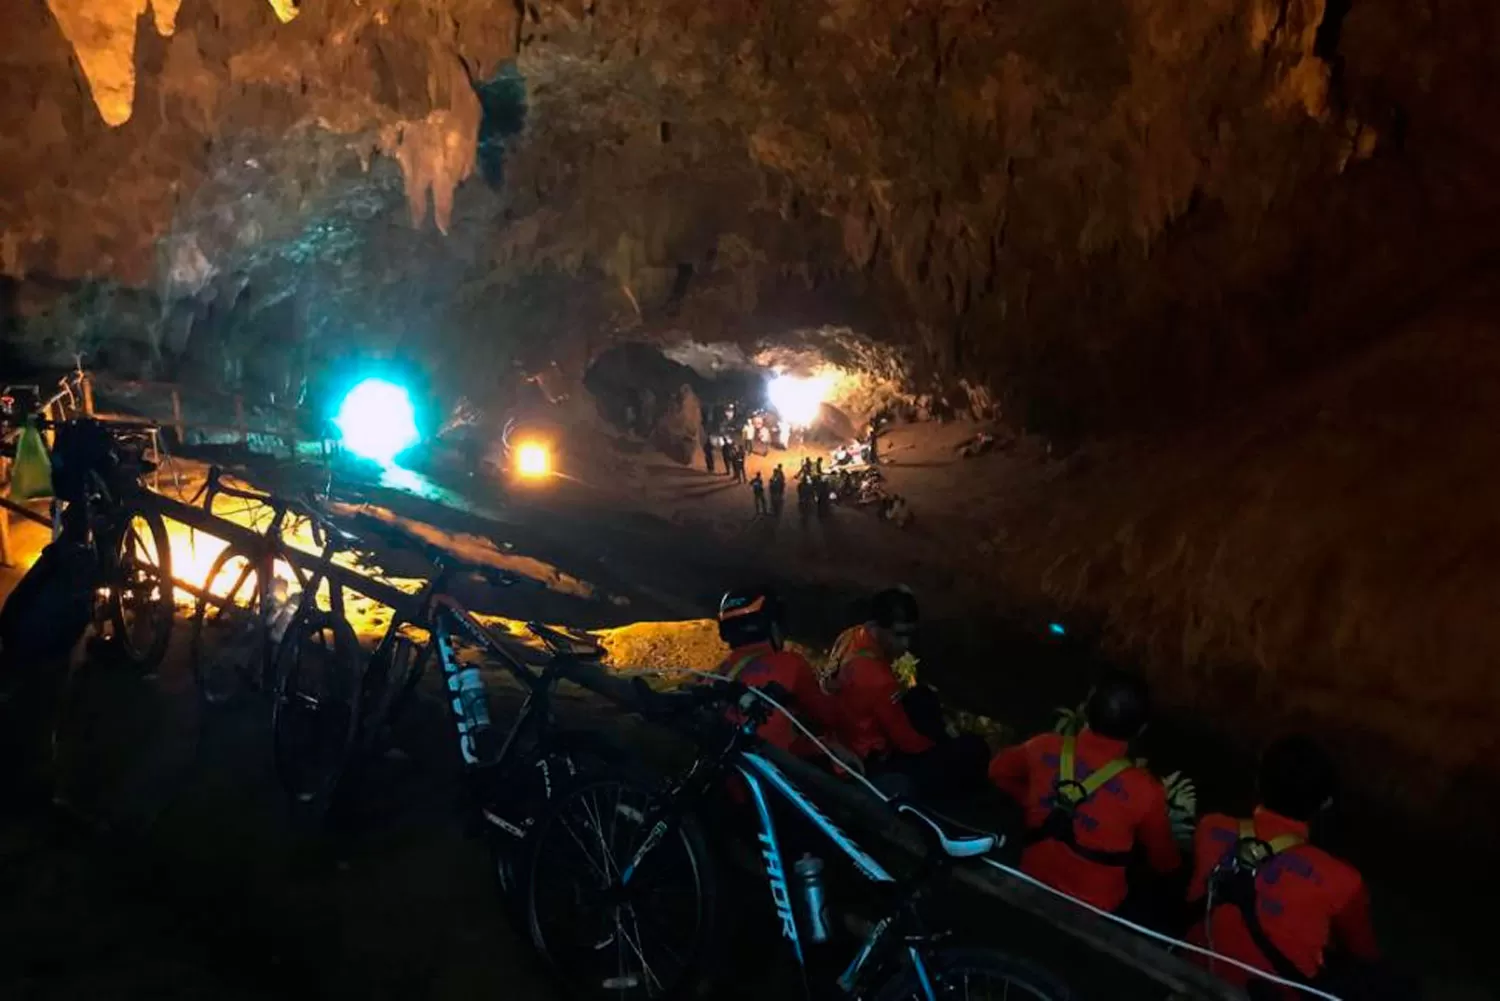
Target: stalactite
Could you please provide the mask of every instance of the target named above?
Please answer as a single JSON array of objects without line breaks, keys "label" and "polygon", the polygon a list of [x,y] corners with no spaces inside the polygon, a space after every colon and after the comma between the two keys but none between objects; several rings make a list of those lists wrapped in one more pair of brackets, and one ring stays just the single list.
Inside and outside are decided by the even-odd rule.
[{"label": "stalactite", "polygon": [[434,221],[440,231],[446,234],[450,226],[455,190],[473,172],[477,148],[477,136],[482,109],[456,57],[436,69],[438,90],[446,89],[450,107],[436,109],[420,120],[403,122],[386,128],[381,137],[381,148],[401,165],[413,226],[422,226],[427,216],[430,196]]},{"label": "stalactite", "polygon": [[86,78],[95,104],[103,120],[110,126],[122,125],[131,118],[136,83],[135,50],[137,23],[147,6],[147,0],[48,0],[48,5],[75,54]]}]

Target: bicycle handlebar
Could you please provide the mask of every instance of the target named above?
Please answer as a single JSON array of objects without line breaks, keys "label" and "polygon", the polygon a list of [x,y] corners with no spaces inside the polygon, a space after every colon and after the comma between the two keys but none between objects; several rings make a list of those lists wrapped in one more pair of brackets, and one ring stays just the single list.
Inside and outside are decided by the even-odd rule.
[{"label": "bicycle handlebar", "polygon": [[222,467],[215,465],[208,470],[204,499],[205,510],[211,511],[213,498],[217,494],[264,505],[271,508],[308,519],[313,525],[315,541],[321,546],[325,540],[319,534],[336,539],[346,545],[358,542],[357,537],[336,525],[328,515],[322,511],[311,501],[301,501],[269,493],[224,485]]},{"label": "bicycle handlebar", "polygon": [[[649,718],[672,721],[706,707],[726,709],[733,707],[743,714],[748,723],[758,726],[766,721],[774,710],[770,702],[762,698],[752,689],[737,681],[727,679],[690,685],[686,690],[674,692],[661,692],[654,689],[642,678],[638,676],[632,679],[632,693],[641,713]],[[791,695],[774,683],[765,687],[766,693],[779,702],[790,701]]]},{"label": "bicycle handlebar", "polygon": [[270,506],[284,506],[285,502],[271,494],[223,485],[222,479],[223,473],[222,467],[215,465],[208,470],[206,496],[211,499],[215,494],[219,494],[248,501],[261,503]]}]

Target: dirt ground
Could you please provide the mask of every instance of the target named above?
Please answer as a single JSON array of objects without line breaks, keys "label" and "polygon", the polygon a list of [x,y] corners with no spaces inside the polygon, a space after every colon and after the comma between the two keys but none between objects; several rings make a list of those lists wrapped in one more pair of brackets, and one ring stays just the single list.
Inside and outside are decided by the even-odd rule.
[{"label": "dirt ground", "polygon": [[[525,999],[550,997],[547,978],[495,907],[482,850],[455,830],[448,754],[438,725],[370,801],[371,814],[356,841],[332,846],[291,827],[268,777],[263,714],[206,722],[191,708],[180,636],[166,667],[154,679],[104,679],[92,700],[98,725],[92,738],[110,768],[81,782],[89,824],[61,831],[30,821],[0,827],[0,871],[9,887],[3,940],[24,942],[23,960],[0,964],[0,995],[43,998],[80,996],[103,978],[122,977],[143,998],[168,980],[179,997],[271,997],[314,984],[314,995],[334,997],[469,997],[494,988]],[[625,447],[566,457],[564,477],[548,488],[501,495],[486,484],[460,484],[464,496],[426,481],[342,486],[345,493],[400,517],[435,525],[448,537],[465,534],[567,586],[462,595],[481,610],[590,628],[704,616],[726,587],[748,578],[774,583],[791,603],[794,634],[813,645],[828,642],[872,584],[901,580],[914,584],[936,613],[923,629],[923,672],[955,701],[1006,720],[1022,732],[1044,726],[1051,709],[1078,699],[1090,659],[988,617],[977,622],[963,613],[973,585],[957,560],[935,558],[970,539],[979,557],[985,511],[975,508],[972,533],[963,518],[983,464],[1015,461],[999,456],[964,462],[952,450],[974,429],[956,424],[898,428],[886,440],[889,482],[917,508],[917,524],[900,532],[864,511],[838,510],[803,527],[790,507],[781,520],[753,517],[748,489]],[[1393,892],[1376,899],[1392,952],[1431,972],[1427,997],[1482,998],[1470,948],[1404,880],[1392,879]],[[55,938],[69,909],[104,918],[80,951]],[[1233,756],[1220,748],[1210,766],[1196,749],[1201,786],[1232,787]],[[1178,729],[1150,749],[1161,770],[1176,766],[1192,733]],[[285,467],[255,471],[262,482],[294,479]],[[111,927],[129,927],[130,948],[118,948]],[[750,466],[769,473],[770,461],[752,457]],[[598,715],[598,705],[580,701],[577,711]],[[1049,463],[1034,455],[1031,476]]]},{"label": "dirt ground", "polygon": [[[130,998],[391,998],[554,997],[551,981],[497,904],[485,849],[460,829],[451,741],[440,700],[427,698],[397,738],[405,756],[378,763],[359,785],[353,818],[335,834],[302,829],[289,815],[269,773],[266,707],[256,701],[207,715],[193,695],[185,625],[180,622],[169,656],[157,674],[143,678],[85,663],[62,740],[65,812],[6,816],[0,823],[0,941],[0,996],[28,1001],[91,996]],[[605,518],[583,531],[574,516],[513,506],[502,525],[450,513],[441,523],[447,536],[468,532],[472,542],[567,574],[538,573],[557,587],[493,590],[476,585],[461,596],[478,611],[597,627],[672,617],[716,594],[727,569],[712,552],[706,566],[684,556],[663,566],[663,535]],[[789,987],[787,967],[768,960],[776,946],[753,934],[742,941],[728,998],[762,997]],[[573,724],[618,731],[634,747],[651,738],[596,698],[575,692],[563,712]],[[373,487],[368,496],[402,519],[432,514],[429,501]],[[608,635],[614,647],[654,661],[660,651],[635,626]],[[1036,930],[984,911],[981,932],[1036,938]],[[518,706],[518,692],[491,674],[497,718],[507,719]],[[1069,945],[1038,940],[1027,952],[1061,959]],[[40,545],[40,529],[17,527],[17,549]],[[1126,997],[1153,998],[1159,993],[1125,976]],[[1099,982],[1121,983],[1121,974],[1105,967],[1091,974]],[[686,649],[712,650],[695,626]],[[363,608],[359,621],[378,626],[378,612]],[[12,569],[2,579],[7,592],[20,572]]]}]

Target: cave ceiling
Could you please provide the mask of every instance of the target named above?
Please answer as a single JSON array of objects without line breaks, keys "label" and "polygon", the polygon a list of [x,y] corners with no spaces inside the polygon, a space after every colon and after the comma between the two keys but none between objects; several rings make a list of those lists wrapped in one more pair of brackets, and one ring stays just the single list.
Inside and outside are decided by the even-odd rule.
[{"label": "cave ceiling", "polygon": [[180,304],[244,297],[267,308],[292,296],[310,329],[338,321],[352,329],[536,330],[532,345],[586,354],[615,331],[731,339],[840,323],[901,346],[923,377],[987,381],[1033,420],[1116,420],[1168,395],[1186,400],[1257,382],[1375,335],[1372,319],[1483,257],[1493,240],[1495,141],[1484,120],[1500,86],[1489,71],[1500,13],[1473,0],[1057,0],[1044,4],[958,0],[546,0],[511,4],[474,0],[17,0],[0,66],[0,273],[29,280],[114,282],[151,293],[165,318]]}]

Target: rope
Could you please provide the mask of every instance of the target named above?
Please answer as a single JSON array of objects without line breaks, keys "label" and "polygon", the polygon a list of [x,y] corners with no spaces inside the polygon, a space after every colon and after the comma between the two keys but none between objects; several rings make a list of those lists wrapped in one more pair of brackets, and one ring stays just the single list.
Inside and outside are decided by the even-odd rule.
[{"label": "rope", "polygon": [[[993,869],[1038,888],[1110,922],[1165,945],[1170,949],[1180,949],[1206,957],[1211,963],[1222,962],[1270,983],[1289,988],[1324,1001],[1343,1001],[1339,997],[1298,982],[1282,978],[1230,957],[1159,932],[1077,899],[1052,887],[1021,871],[989,858],[978,860]],[[861,773],[852,769],[790,711],[759,688],[749,688],[751,692],[781,713],[832,762],[842,768],[869,792],[886,805],[892,805],[892,799],[881,791]],[[710,672],[689,669],[685,671],[659,671],[625,672],[646,676],[662,676],[685,673],[718,682],[726,680]]]}]

